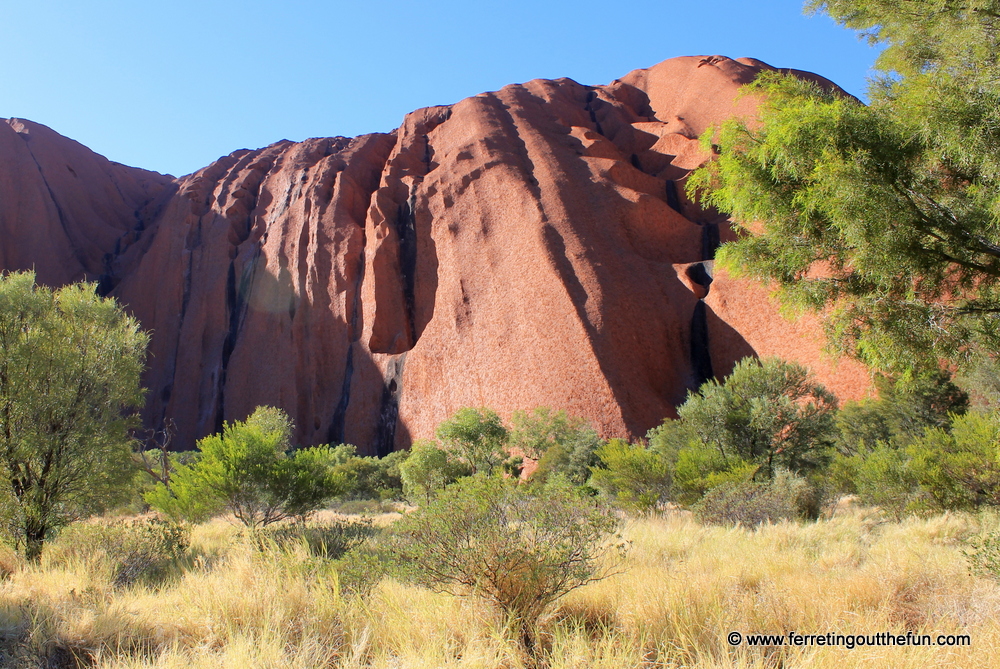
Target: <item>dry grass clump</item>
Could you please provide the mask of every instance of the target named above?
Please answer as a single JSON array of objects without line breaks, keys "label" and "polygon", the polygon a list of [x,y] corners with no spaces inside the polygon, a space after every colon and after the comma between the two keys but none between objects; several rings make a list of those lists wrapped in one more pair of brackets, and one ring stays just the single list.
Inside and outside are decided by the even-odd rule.
[{"label": "dry grass clump", "polygon": [[[625,572],[571,593],[543,623],[541,639],[551,669],[645,667],[755,668],[812,667],[823,669],[1000,666],[1000,585],[970,574],[962,550],[968,538],[997,527],[997,518],[949,514],[895,523],[860,509],[812,524],[783,523],[751,529],[702,526],[684,513],[633,519],[626,533],[632,545]],[[198,668],[449,667],[522,667],[522,654],[503,635],[504,624],[490,607],[478,601],[453,597],[384,579],[364,597],[343,597],[337,592],[334,562],[314,558],[302,544],[264,547],[242,540],[233,526],[218,521],[193,528],[190,549],[159,582],[116,587],[106,574],[71,560],[32,566],[4,556],[0,585],[0,667]],[[850,634],[906,631],[971,635],[972,647],[790,648],[732,648],[725,639],[729,631],[748,633]]]}]

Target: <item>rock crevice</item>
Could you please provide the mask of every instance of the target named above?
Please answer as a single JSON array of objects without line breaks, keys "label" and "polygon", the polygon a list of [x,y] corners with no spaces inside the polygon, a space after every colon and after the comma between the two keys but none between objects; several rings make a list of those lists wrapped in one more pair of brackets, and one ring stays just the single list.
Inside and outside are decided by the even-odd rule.
[{"label": "rock crevice", "polygon": [[86,278],[120,301],[153,333],[145,385],[151,389],[142,417],[148,428],[175,422],[179,449],[266,404],[284,408],[295,420],[297,444],[353,442],[361,453],[382,455],[434,434],[435,426],[461,406],[490,406],[506,417],[516,410],[548,405],[584,417],[605,437],[640,437],[666,417],[703,381],[723,375],[744,355],[781,355],[816,367],[821,379],[844,397],[860,397],[868,388],[866,371],[850,363],[823,366],[819,328],[783,321],[761,287],[728,278],[711,267],[716,248],[732,236],[724,216],[689,199],[681,186],[688,172],[708,158],[695,137],[732,114],[752,114],[756,101],[738,89],[768,66],[757,61],[691,57],[669,60],[602,86],[584,86],[570,80],[536,80],[409,114],[394,133],[278,142],[263,149],[238,151],[180,179],[117,165],[38,124],[14,119],[0,125],[0,267],[10,270],[35,268],[41,281],[54,286]]}]

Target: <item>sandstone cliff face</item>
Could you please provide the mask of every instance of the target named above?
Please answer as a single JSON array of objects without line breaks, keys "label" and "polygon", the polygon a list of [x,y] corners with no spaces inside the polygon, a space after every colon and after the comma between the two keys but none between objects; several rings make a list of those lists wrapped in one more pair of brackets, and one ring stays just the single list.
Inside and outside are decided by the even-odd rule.
[{"label": "sandstone cliff face", "polygon": [[695,138],[714,122],[753,110],[754,100],[736,93],[766,65],[757,61],[694,57],[673,59],[604,86],[537,80],[410,114],[395,133],[281,142],[263,149],[238,151],[180,180],[114,164],[39,125],[11,119],[0,130],[0,265],[8,269],[36,268],[40,280],[53,285],[89,277],[121,301],[153,332],[144,419],[152,427],[174,418],[181,447],[266,403],[283,408],[295,419],[299,443],[350,442],[379,455],[432,435],[435,426],[461,406],[491,406],[502,414],[546,404],[588,418],[605,436],[640,436],[674,412],[689,390],[711,375],[723,376],[743,355],[779,355],[808,364],[842,397],[857,397],[867,389],[867,373],[850,361],[834,366],[822,358],[816,323],[784,321],[762,287],[713,275],[710,258],[729,233],[724,216],[701,210],[682,193],[685,174],[706,159]]}]

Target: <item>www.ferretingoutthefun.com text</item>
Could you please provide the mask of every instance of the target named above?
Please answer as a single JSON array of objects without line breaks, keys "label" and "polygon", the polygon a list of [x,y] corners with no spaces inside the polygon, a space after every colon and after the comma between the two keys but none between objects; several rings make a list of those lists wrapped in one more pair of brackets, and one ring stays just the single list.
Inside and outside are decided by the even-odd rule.
[{"label": "www.ferretingoutthefun.com text", "polygon": [[824,634],[800,634],[792,630],[786,634],[743,634],[734,630],[728,636],[729,645],[737,646],[838,646],[850,649],[862,647],[913,646],[971,646],[971,635],[939,634],[915,634],[911,632],[900,634],[885,632],[866,634],[842,634],[829,632]]}]

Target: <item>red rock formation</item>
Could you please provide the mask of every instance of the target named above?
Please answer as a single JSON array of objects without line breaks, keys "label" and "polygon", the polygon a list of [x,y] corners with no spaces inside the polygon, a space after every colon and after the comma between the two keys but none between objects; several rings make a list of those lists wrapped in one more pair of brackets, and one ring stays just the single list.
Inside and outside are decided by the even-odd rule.
[{"label": "red rock formation", "polygon": [[761,287],[710,275],[713,249],[729,233],[723,216],[703,211],[684,196],[681,180],[706,157],[695,138],[711,125],[735,113],[752,113],[754,100],[736,93],[766,65],[757,61],[691,57],[669,60],[604,86],[537,80],[410,114],[395,133],[278,143],[260,150],[235,152],[199,172],[177,180],[110,163],[42,126],[13,120],[0,127],[0,264],[7,269],[36,267],[42,282],[56,284],[87,277],[124,302],[153,334],[144,420],[153,427],[173,417],[183,446],[264,404],[280,405],[294,417],[300,443],[351,441],[370,454],[407,446],[463,405],[489,405],[503,414],[544,404],[589,418],[603,435],[637,437],[661,422],[704,377],[725,374],[742,355],[780,355],[809,364],[844,397],[858,397],[868,387],[865,371],[849,361],[835,367],[821,357],[815,324],[783,321]]}]

